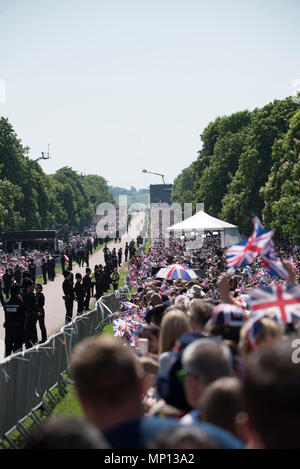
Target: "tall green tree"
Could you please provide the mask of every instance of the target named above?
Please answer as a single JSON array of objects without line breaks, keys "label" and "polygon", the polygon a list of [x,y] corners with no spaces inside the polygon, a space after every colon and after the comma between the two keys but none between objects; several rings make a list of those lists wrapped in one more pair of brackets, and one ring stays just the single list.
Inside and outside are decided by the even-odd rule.
[{"label": "tall green tree", "polygon": [[264,206],[264,199],[260,189],[266,184],[273,163],[271,155],[273,146],[276,140],[280,138],[288,131],[289,121],[298,108],[291,98],[280,101],[276,100],[261,109],[253,111],[253,118],[249,127],[243,151],[239,159],[239,163],[237,171],[228,187],[228,190],[222,201],[222,209],[220,215],[226,220],[239,226],[242,233],[249,234],[252,228],[252,219],[254,215],[261,217]]},{"label": "tall green tree", "polygon": [[271,169],[267,183],[262,189],[261,193],[265,201],[265,206],[263,210],[263,220],[266,225],[276,229],[282,234],[286,236],[296,236],[298,243],[300,240],[300,110],[291,118],[289,130],[285,136],[274,144],[272,154],[273,165]]}]

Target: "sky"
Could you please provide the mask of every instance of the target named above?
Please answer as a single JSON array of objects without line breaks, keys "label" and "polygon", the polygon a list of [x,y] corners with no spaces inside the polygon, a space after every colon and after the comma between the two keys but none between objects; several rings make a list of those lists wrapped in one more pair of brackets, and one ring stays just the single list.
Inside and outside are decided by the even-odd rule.
[{"label": "sky", "polygon": [[201,147],[201,134],[208,123],[217,117],[246,109],[252,110],[276,99],[282,99],[295,93],[295,87],[300,84],[300,2],[296,0],[209,0],[0,0],[0,116],[7,117],[24,145],[30,147],[29,156],[33,159],[39,157],[50,142],[50,160],[39,162],[48,175],[63,166],[70,166],[80,173],[101,175],[113,186],[144,188],[162,182],[161,177],[142,173],[143,169],[165,175],[166,183],[171,183],[180,172],[197,158],[197,152]]}]

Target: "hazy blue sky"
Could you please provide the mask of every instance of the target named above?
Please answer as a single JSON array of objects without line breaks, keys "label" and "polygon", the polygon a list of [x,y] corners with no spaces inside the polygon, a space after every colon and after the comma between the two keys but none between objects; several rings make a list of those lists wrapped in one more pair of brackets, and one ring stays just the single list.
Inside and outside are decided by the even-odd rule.
[{"label": "hazy blue sky", "polygon": [[0,0],[0,79],[6,83],[6,103],[0,102],[0,116],[8,117],[23,143],[31,148],[30,157],[37,157],[50,144],[52,160],[40,163],[48,174],[67,164],[79,172],[94,173],[104,176],[111,185],[145,187],[152,183],[160,183],[160,177],[142,174],[142,168],[165,174],[167,183],[171,183],[181,170],[194,161],[201,146],[200,135],[207,124],[218,116],[263,105],[277,98],[285,98],[293,93],[292,81],[300,78],[300,0],[209,0]]}]

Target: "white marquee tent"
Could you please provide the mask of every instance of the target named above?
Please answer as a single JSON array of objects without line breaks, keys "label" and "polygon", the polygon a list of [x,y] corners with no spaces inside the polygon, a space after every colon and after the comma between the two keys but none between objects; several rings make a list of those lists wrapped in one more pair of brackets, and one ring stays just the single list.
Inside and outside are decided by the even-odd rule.
[{"label": "white marquee tent", "polygon": [[237,226],[213,217],[209,215],[203,211],[199,211],[194,215],[187,219],[172,226],[166,229],[168,231],[181,232],[181,231],[185,234],[193,232],[199,233],[207,231],[214,232],[220,232],[221,236],[221,242],[223,247],[228,246],[239,243],[242,239]]}]

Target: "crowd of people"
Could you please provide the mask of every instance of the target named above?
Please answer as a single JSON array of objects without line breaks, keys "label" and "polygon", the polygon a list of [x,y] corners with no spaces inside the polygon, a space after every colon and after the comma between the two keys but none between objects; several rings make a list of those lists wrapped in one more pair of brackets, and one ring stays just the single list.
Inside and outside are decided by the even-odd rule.
[{"label": "crowd of people", "polygon": [[[105,267],[95,266],[93,275],[89,267],[89,257],[102,241],[89,233],[82,235],[71,236],[68,245],[59,253],[47,251],[16,252],[12,254],[2,253],[1,258],[2,268],[5,268],[0,284],[0,300],[3,307],[5,320],[3,325],[5,329],[5,357],[22,349],[24,343],[26,348],[30,348],[38,343],[38,337],[37,324],[40,328],[42,344],[47,340],[47,333],[45,323],[45,297],[43,293],[43,286],[49,281],[54,281],[56,274],[56,259],[60,260],[65,279],[63,287],[67,312],[66,317],[66,324],[72,320],[73,302],[78,302],[77,314],[82,314],[83,310],[89,310],[90,299],[94,294],[95,286],[95,296],[98,300],[102,294],[109,289],[111,283],[117,288],[120,274],[116,273],[111,277],[114,270],[116,253],[105,247],[106,262]],[[74,285],[73,268],[73,262],[77,262],[79,267],[86,265],[86,274],[82,277],[80,273],[75,273],[76,281]],[[117,266],[122,264],[122,250],[120,248],[117,259]],[[39,275],[43,278],[43,285],[36,280]]]},{"label": "crowd of people", "polygon": [[[75,447],[95,447],[119,449],[148,448],[152,449],[283,448],[299,448],[298,426],[300,421],[298,398],[300,391],[300,370],[299,361],[300,338],[299,247],[292,242],[280,246],[281,259],[290,277],[286,280],[271,277],[259,257],[249,266],[237,270],[230,277],[226,273],[226,256],[218,238],[208,236],[199,250],[193,252],[185,250],[185,245],[175,240],[170,240],[167,247],[162,240],[155,240],[147,254],[131,257],[129,264],[130,283],[134,291],[130,300],[122,301],[120,310],[109,315],[108,320],[113,323],[114,337],[106,335],[84,339],[74,350],[71,359],[71,368],[77,393],[85,415],[85,422],[71,420],[67,425],[59,447],[66,444],[69,432],[83,435],[84,424],[98,431],[98,442],[76,440]],[[278,287],[280,292],[289,291],[287,303],[295,306],[294,312],[281,317],[270,312],[257,315],[252,309],[251,296],[252,289]],[[29,447],[46,447],[54,441],[59,422],[50,420],[31,440]],[[172,264],[180,264],[197,271],[197,278],[189,280],[165,278],[158,270]],[[281,313],[284,307],[282,296],[278,304]]]}]

